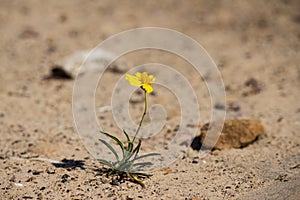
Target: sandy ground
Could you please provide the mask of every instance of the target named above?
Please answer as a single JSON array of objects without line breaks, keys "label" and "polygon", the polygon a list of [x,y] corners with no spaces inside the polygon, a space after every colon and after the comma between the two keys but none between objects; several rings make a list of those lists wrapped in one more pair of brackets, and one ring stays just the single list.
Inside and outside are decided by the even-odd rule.
[{"label": "sandy ground", "polygon": [[[121,1],[76,1],[0,0],[0,6],[0,128],[0,195],[1,199],[298,199],[300,191],[300,140],[299,136],[300,118],[299,88],[300,84],[300,29],[299,0],[265,1]],[[227,99],[235,106],[227,112],[227,118],[238,118],[259,119],[265,126],[267,132],[251,145],[241,149],[229,149],[212,153],[201,159],[197,158],[197,152],[188,148],[186,155],[180,158],[166,169],[157,169],[151,178],[144,180],[146,189],[127,181],[114,184],[101,173],[102,167],[84,147],[74,127],[72,112],[72,91],[74,80],[43,80],[54,65],[61,64],[64,58],[76,51],[90,49],[111,35],[133,28],[155,26],[177,30],[193,38],[203,45],[218,66],[226,87]],[[125,56],[131,66],[150,62],[165,63],[181,71],[194,87],[202,106],[200,124],[208,122],[210,118],[209,96],[201,78],[189,73],[189,65],[175,56],[166,53],[141,51]],[[156,95],[150,97],[150,102],[164,104],[168,113],[168,122],[163,131],[172,132],[178,123],[178,105],[171,95],[165,95],[158,87]],[[109,94],[116,80],[122,75],[108,70],[103,78],[106,90],[100,88],[97,94],[96,106],[104,106],[110,102]],[[109,131],[119,131],[109,114],[96,113],[101,124]],[[252,78],[258,82],[259,90],[249,91],[246,82]],[[143,103],[138,103],[133,106],[133,118],[138,120],[139,114],[134,110],[142,110]],[[151,141],[146,141],[145,146],[152,146]]]}]

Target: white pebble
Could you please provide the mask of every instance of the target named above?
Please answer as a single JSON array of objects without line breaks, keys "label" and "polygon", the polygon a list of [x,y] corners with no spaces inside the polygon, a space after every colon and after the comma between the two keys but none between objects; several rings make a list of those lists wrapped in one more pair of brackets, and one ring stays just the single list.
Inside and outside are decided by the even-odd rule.
[{"label": "white pebble", "polygon": [[99,107],[98,110],[100,113],[103,113],[111,110],[112,109],[111,106],[102,106],[104,107]]}]

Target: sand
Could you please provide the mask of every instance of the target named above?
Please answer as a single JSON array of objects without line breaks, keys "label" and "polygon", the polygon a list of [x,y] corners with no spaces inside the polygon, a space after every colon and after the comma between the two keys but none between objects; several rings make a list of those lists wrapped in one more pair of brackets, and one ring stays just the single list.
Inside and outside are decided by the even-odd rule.
[{"label": "sand", "polygon": [[[0,133],[0,199],[7,199],[195,199],[298,199],[300,188],[300,139],[299,135],[300,119],[299,87],[300,83],[300,28],[299,1],[168,1],[90,1],[76,0],[72,1],[0,0],[0,7]],[[214,151],[200,159],[197,151],[189,148],[174,162],[164,168],[154,170],[152,177],[144,180],[145,188],[128,181],[113,181],[103,173],[103,167],[85,148],[76,130],[72,113],[72,94],[74,79],[45,79],[54,65],[63,65],[63,60],[74,52],[91,49],[110,36],[136,27],[160,27],[172,29],[184,33],[199,42],[206,50],[217,65],[226,89],[228,107],[227,118],[260,120],[267,131],[253,143],[243,148],[232,148]],[[124,56],[129,68],[140,64],[153,62],[166,64],[180,71],[191,83],[199,100],[201,115],[200,122],[194,126],[202,125],[210,121],[210,97],[203,79],[191,71],[191,65],[169,53],[158,51],[143,50]],[[165,106],[168,115],[167,122],[162,131],[163,137],[143,141],[144,148],[159,148],[171,137],[179,123],[180,113],[175,97],[157,85],[154,95],[150,96],[150,104],[159,103]],[[96,108],[110,104],[110,95],[115,83],[125,73],[107,69],[99,85],[96,96]],[[96,112],[99,122],[106,131],[119,132],[110,112]],[[143,107],[140,94],[134,94],[135,101],[131,101],[131,113],[134,120],[138,121]]]}]

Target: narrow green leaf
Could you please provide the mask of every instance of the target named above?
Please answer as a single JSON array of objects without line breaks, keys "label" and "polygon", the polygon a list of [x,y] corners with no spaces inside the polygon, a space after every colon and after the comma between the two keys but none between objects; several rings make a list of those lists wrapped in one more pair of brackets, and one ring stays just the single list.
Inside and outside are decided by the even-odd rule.
[{"label": "narrow green leaf", "polygon": [[99,140],[110,149],[115,156],[117,161],[119,161],[119,157],[115,149],[108,143],[104,140],[100,139]]},{"label": "narrow green leaf", "polygon": [[128,150],[128,152],[132,152],[133,147],[133,143],[132,142],[128,142],[127,152]]},{"label": "narrow green leaf", "polygon": [[127,161],[123,163],[116,169],[120,171],[128,172],[128,170],[130,170],[132,166],[133,162],[134,161]]},{"label": "narrow green leaf", "polygon": [[102,164],[106,165],[112,168],[113,168],[113,167],[112,163],[106,160],[102,159],[98,159],[98,161]]},{"label": "narrow green leaf", "polygon": [[127,151],[131,152],[133,148],[133,144],[132,141],[131,141],[129,136],[127,132],[123,129],[123,133],[125,134],[127,141]]},{"label": "narrow green leaf", "polygon": [[128,142],[127,152],[128,150],[128,152],[132,152],[133,146],[132,142]]},{"label": "narrow green leaf", "polygon": [[140,139],[138,144],[132,152],[132,154],[127,158],[130,159],[135,153],[135,158],[137,156],[141,146],[141,141]]},{"label": "narrow green leaf", "polygon": [[139,140],[139,142],[137,146],[135,147],[133,151],[128,151],[126,155],[126,160],[130,160],[133,155],[136,154],[135,157],[137,156],[141,146],[141,140]]},{"label": "narrow green leaf", "polygon": [[139,156],[135,157],[132,161],[137,161],[135,160],[141,159],[147,157],[160,155],[160,153],[148,153],[150,154],[146,154]]},{"label": "narrow green leaf", "polygon": [[130,141],[131,143],[131,141],[127,132],[123,129],[123,133],[124,133],[127,139],[128,144]]},{"label": "narrow green leaf", "polygon": [[100,130],[101,133],[111,138],[116,142],[117,142],[117,143],[120,147],[122,151],[124,157],[124,145],[123,144],[119,139],[112,135],[108,133],[101,131]]},{"label": "narrow green leaf", "polygon": [[139,163],[134,163],[133,166],[135,167],[140,166],[137,168],[143,167],[148,165],[149,166],[154,164],[151,162],[141,162]]},{"label": "narrow green leaf", "polygon": [[152,176],[152,174],[142,173],[143,172],[138,172],[133,174],[140,176],[148,177]]}]

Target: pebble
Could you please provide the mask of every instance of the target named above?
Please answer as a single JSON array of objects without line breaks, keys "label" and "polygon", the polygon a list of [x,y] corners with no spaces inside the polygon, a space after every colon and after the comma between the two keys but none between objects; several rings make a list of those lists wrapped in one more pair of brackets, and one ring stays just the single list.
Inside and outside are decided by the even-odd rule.
[{"label": "pebble", "polygon": [[[113,52],[108,51],[103,49],[97,48],[92,51],[90,50],[80,50],[73,53],[65,58],[65,61],[63,65],[62,69],[73,77],[77,77],[76,76],[79,71],[79,66],[83,66],[80,69],[80,74],[83,75],[83,74],[101,72],[105,69],[106,65],[110,63],[109,62],[117,57],[117,55]],[[119,59],[117,62],[109,67],[110,71],[116,73],[125,72],[127,67],[126,61],[123,59]]]},{"label": "pebble", "polygon": [[67,174],[65,174],[60,178],[62,179],[61,182],[63,183],[67,182],[69,177],[71,177]]},{"label": "pebble", "polygon": [[112,107],[110,106],[103,106],[98,108],[98,112],[102,113],[107,112],[112,110]]},{"label": "pebble", "polygon": [[29,196],[24,196],[21,198],[26,199],[33,199],[33,197]]},{"label": "pebble", "polygon": [[45,190],[47,188],[43,186],[43,187],[40,188],[40,190]]},{"label": "pebble", "polygon": [[212,151],[211,154],[214,155],[218,155],[222,152],[220,150],[216,149]]},{"label": "pebble", "polygon": [[113,194],[108,194],[107,197],[109,198],[113,197]]},{"label": "pebble", "polygon": [[14,182],[15,186],[19,187],[23,187],[24,185],[20,183],[15,183]]},{"label": "pebble", "polygon": [[198,162],[198,160],[194,159],[193,161],[192,159],[192,164],[197,164]]}]

